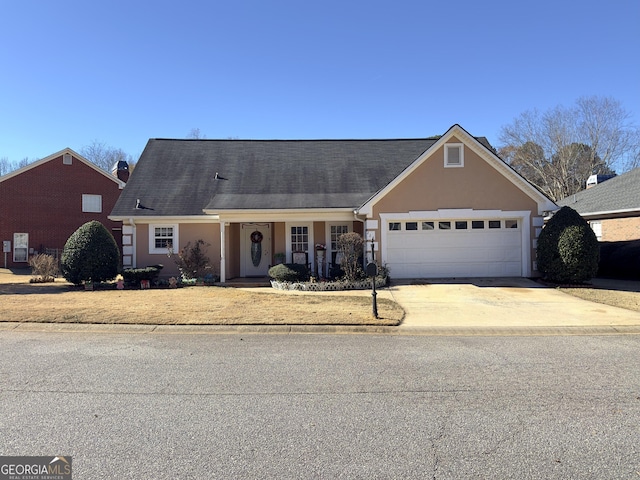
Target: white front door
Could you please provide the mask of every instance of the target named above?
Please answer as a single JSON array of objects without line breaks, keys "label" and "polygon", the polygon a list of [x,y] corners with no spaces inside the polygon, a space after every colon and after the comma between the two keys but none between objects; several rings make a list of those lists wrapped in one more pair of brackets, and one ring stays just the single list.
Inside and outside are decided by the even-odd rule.
[{"label": "white front door", "polygon": [[271,224],[261,224],[243,223],[241,226],[241,252],[240,256],[241,264],[241,277],[258,277],[267,276],[269,267],[271,263]]}]

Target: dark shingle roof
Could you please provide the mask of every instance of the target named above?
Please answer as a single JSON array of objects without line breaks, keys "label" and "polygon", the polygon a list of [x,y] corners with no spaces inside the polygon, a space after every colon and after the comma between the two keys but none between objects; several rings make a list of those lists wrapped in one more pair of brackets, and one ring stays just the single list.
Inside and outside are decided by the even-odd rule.
[{"label": "dark shingle roof", "polygon": [[[111,214],[116,217],[133,216],[167,216],[202,215],[205,208],[213,211],[233,209],[342,208],[357,208],[390,182],[423,153],[436,142],[436,138],[421,139],[379,140],[185,140],[153,139],[149,141]],[[153,210],[135,210],[136,199],[140,199],[141,204]],[[214,180],[217,173],[226,180]]]},{"label": "dark shingle roof", "polygon": [[556,203],[560,206],[568,206],[572,208],[582,215],[591,213],[636,210],[640,209],[640,168],[637,168],[624,174],[617,176],[595,186],[565,198]]}]

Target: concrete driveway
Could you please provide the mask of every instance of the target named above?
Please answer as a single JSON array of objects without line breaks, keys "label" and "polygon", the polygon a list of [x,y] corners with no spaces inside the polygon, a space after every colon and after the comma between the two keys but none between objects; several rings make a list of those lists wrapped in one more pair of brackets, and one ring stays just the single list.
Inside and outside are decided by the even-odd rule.
[{"label": "concrete driveway", "polygon": [[493,279],[451,279],[416,281],[404,283],[397,282],[387,289],[393,299],[405,309],[406,316],[401,329],[426,329],[455,331],[460,329],[485,331],[493,329],[495,333],[501,330],[526,329],[536,333],[551,328],[555,331],[566,327],[568,331],[579,327],[589,334],[589,328],[598,331],[608,330],[615,332],[617,326],[619,331],[638,331],[638,328],[629,330],[629,326],[640,326],[640,313],[587,301],[571,296],[553,288],[545,287],[531,280],[522,278],[499,278]]}]

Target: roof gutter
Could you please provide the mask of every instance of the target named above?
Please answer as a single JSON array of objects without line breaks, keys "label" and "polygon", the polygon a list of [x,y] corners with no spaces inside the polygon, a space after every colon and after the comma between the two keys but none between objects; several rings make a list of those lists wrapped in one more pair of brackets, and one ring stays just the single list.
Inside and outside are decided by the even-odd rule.
[{"label": "roof gutter", "polygon": [[590,212],[580,213],[581,217],[611,217],[632,216],[636,216],[640,215],[640,208],[633,208],[629,209],[623,209],[603,211],[594,212]]},{"label": "roof gutter", "polygon": [[131,221],[134,219],[141,223],[182,223],[180,222],[189,223],[215,223],[219,221],[219,217],[215,215],[195,215],[189,216],[187,215],[181,216],[128,216],[108,215],[108,220],[123,222],[128,220]]}]

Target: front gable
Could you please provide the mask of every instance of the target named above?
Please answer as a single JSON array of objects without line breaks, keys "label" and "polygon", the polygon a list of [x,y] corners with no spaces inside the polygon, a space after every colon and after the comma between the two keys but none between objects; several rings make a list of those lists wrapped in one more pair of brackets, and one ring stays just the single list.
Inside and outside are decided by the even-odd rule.
[{"label": "front gable", "polygon": [[[27,179],[30,178],[36,169],[41,170],[43,166],[60,181],[64,184],[67,178],[73,178],[78,177],[95,182],[97,177],[102,177],[118,185],[120,189],[124,189],[125,183],[109,173],[103,170],[70,148],[66,148],[58,152],[31,163],[4,176],[0,177],[0,183],[5,182],[13,178],[19,177]],[[81,169],[75,168],[78,164],[82,165]]]},{"label": "front gable", "polygon": [[531,210],[540,215],[546,211],[553,210],[556,205],[501,160],[496,154],[469,134],[458,125],[454,126],[392,181],[368,200],[357,212],[371,218],[375,217],[376,213],[385,212],[449,209],[473,209],[478,210],[502,208],[506,210]]},{"label": "front gable", "polygon": [[[110,222],[107,216],[113,207],[125,183],[102,170],[72,150],[67,148],[6,175],[0,178],[0,240],[9,241],[12,248],[16,247],[16,238],[20,238],[29,255],[37,252],[60,251],[71,234],[82,224],[92,220],[97,220],[113,231],[114,236],[118,237],[119,225],[115,222]],[[17,257],[16,265],[25,266],[27,259],[26,253]]]}]

